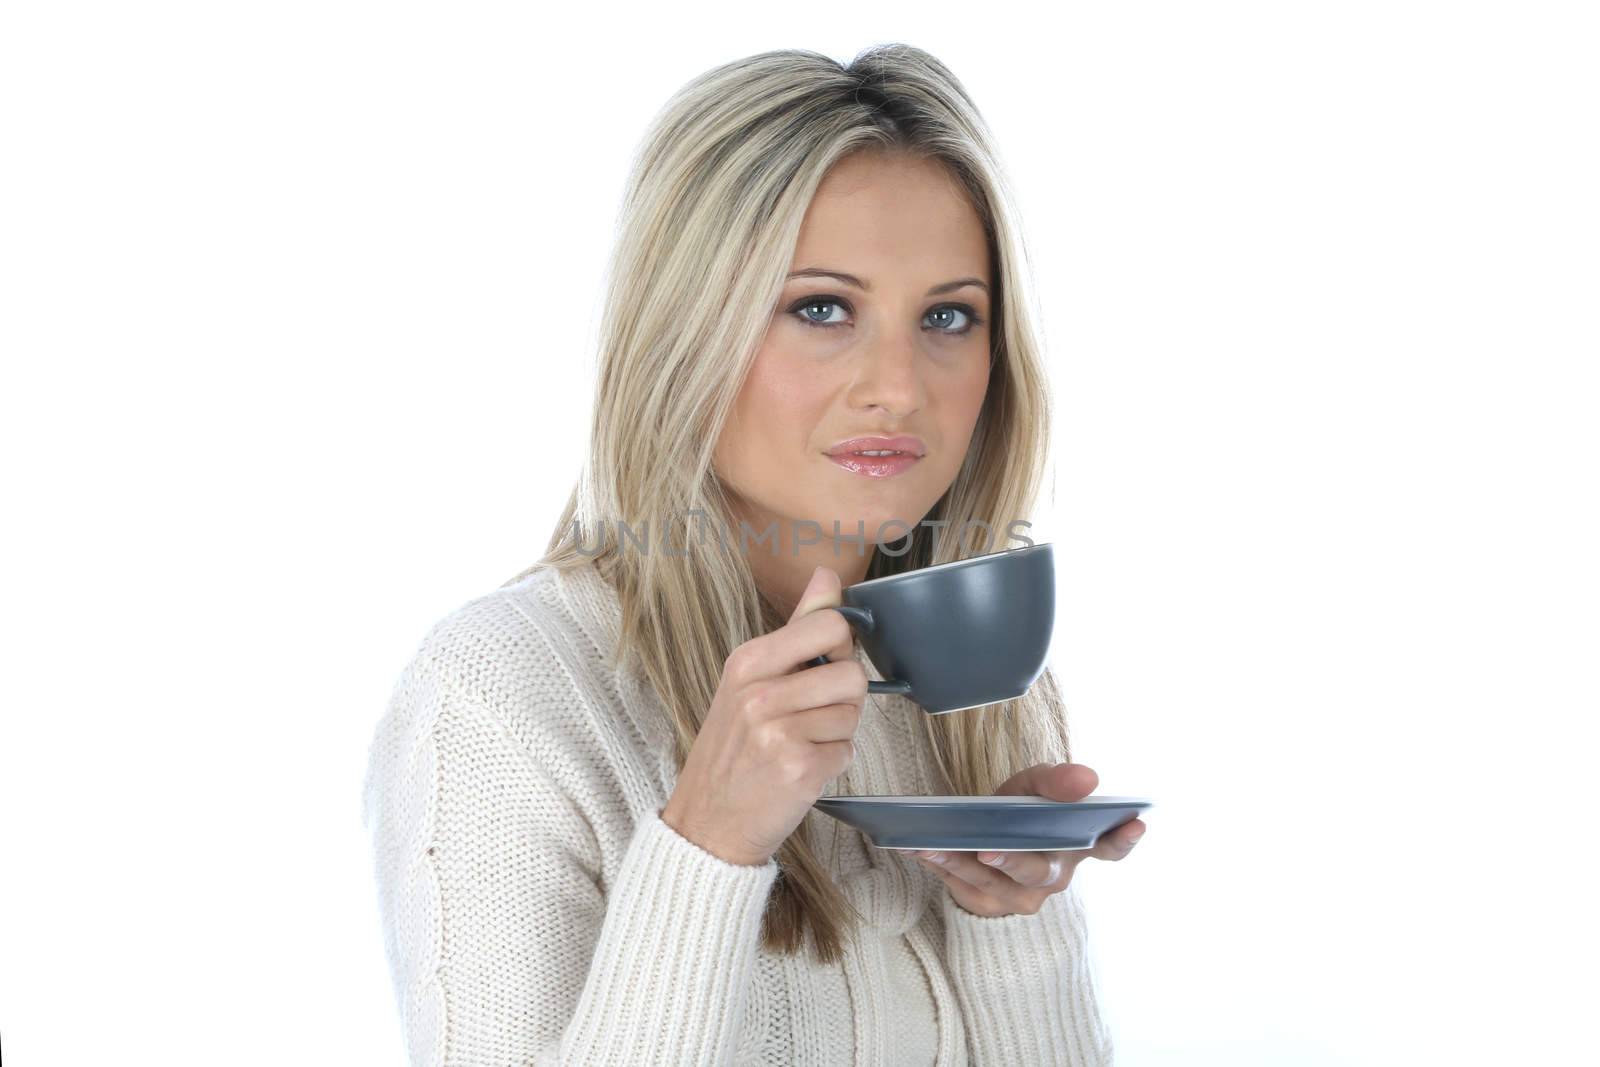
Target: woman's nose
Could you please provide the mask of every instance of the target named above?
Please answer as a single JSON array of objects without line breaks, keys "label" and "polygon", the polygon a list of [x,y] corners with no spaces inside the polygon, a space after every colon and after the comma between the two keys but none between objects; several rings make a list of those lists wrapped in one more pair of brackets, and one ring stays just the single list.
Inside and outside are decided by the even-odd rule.
[{"label": "woman's nose", "polygon": [[921,354],[915,342],[899,336],[878,338],[863,347],[854,382],[849,394],[850,404],[855,407],[880,407],[897,417],[903,417],[919,409],[924,403]]}]

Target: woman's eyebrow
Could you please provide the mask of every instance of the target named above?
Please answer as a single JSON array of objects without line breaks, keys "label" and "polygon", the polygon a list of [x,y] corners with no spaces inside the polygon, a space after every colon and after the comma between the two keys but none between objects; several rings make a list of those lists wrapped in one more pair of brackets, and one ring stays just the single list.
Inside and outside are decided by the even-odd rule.
[{"label": "woman's eyebrow", "polygon": [[[844,272],[821,268],[805,268],[788,274],[788,280],[804,277],[830,277],[867,292],[871,291],[870,286],[855,276]],[[927,296],[938,295],[968,286],[974,286],[988,292],[988,287],[980,278],[968,277],[936,285],[927,291]]]}]

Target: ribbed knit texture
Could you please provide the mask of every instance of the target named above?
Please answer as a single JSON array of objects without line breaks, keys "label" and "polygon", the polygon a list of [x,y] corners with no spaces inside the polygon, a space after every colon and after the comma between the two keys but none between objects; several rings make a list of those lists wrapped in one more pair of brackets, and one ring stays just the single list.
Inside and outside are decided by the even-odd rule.
[{"label": "ribbed knit texture", "polygon": [[[808,815],[817,849],[837,883],[868,919],[838,966],[767,952],[758,941],[761,916],[779,871],[774,861],[758,867],[729,864],[677,834],[658,817],[676,782],[670,722],[644,680],[611,664],[621,617],[615,593],[590,566],[566,574],[544,566],[515,583],[469,601],[433,626],[402,672],[372,742],[362,810],[374,849],[379,911],[409,1058],[414,1065],[802,1065],[1103,1065],[1112,1063],[1112,1041],[1099,1009],[1084,912],[1076,886],[1052,896],[1038,914],[981,918],[960,910],[938,879],[903,853],[871,848],[858,832],[816,811]],[[902,697],[870,695],[857,733],[855,762],[827,794],[932,794],[934,760],[914,703]],[[858,648],[869,678],[882,677]]]}]

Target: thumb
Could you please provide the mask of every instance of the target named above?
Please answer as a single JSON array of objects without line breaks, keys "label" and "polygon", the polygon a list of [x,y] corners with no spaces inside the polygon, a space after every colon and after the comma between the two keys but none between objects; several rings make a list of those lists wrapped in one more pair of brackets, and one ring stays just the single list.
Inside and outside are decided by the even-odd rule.
[{"label": "thumb", "polygon": [[1035,795],[1062,802],[1078,802],[1091,795],[1099,783],[1097,773],[1086,765],[1072,763],[1046,764],[1032,766],[1014,775],[995,791],[1000,795]]},{"label": "thumb", "polygon": [[815,569],[790,618],[792,622],[816,610],[841,604],[842,587],[838,575],[829,568],[819,565]]},{"label": "thumb", "polygon": [[[842,604],[842,585],[837,573],[820,564],[813,573],[790,620],[792,622],[812,612]],[[833,662],[851,659],[854,655],[854,637],[852,633],[845,641],[826,652],[826,657]]]}]

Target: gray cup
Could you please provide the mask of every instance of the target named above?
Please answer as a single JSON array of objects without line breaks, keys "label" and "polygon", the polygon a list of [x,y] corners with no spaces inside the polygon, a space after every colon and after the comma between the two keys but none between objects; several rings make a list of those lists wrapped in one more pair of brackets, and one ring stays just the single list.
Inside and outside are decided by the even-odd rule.
[{"label": "gray cup", "polygon": [[[857,583],[842,590],[843,605],[834,608],[849,620],[870,660],[886,680],[869,682],[869,693],[905,695],[930,713],[942,714],[1012,699],[1025,693],[1046,667],[1054,626],[1055,579],[1052,544],[1044,543],[1019,549],[1005,550]],[[818,667],[830,661],[821,655],[807,664]]]}]

